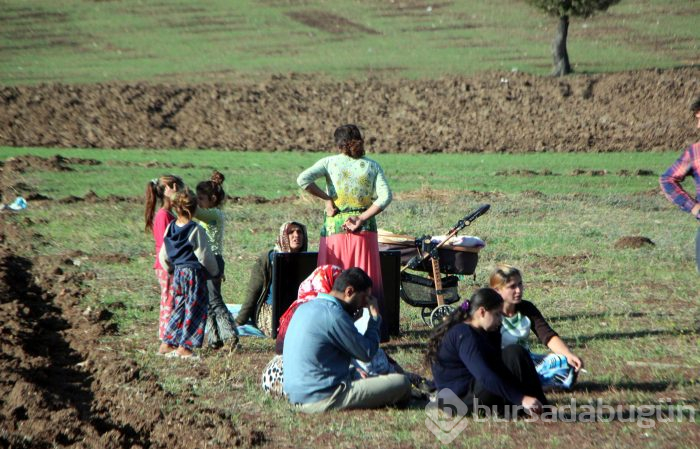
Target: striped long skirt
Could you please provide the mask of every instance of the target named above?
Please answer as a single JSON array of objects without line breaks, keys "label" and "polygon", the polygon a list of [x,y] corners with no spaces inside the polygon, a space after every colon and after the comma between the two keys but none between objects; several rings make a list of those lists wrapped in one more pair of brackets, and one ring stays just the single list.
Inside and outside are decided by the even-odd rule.
[{"label": "striped long skirt", "polygon": [[167,327],[163,341],[171,346],[182,347],[187,349],[198,348],[202,346],[206,324],[208,307],[208,293],[203,268],[181,267],[176,267],[173,277],[172,294],[174,301],[174,308]]}]

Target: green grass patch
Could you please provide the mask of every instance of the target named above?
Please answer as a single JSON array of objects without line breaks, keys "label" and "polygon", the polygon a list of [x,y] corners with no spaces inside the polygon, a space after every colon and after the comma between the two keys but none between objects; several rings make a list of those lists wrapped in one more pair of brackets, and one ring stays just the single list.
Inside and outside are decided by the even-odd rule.
[{"label": "green grass patch", "polygon": [[[480,154],[405,155],[397,154],[368,154],[382,165],[396,193],[423,191],[423,195],[430,195],[432,190],[454,191],[456,201],[462,191],[511,193],[529,191],[552,195],[568,195],[575,194],[598,195],[608,201],[623,201],[617,195],[645,192],[658,187],[658,176],[678,157],[676,153],[645,153],[595,154],[580,153]],[[0,147],[0,159],[30,154],[46,158],[59,154],[65,157],[99,160],[101,165],[69,165],[75,171],[27,173],[20,180],[30,185],[41,185],[40,192],[57,199],[72,195],[82,196],[91,190],[101,196],[111,194],[125,196],[142,195],[147,181],[164,173],[176,173],[192,184],[208,178],[215,167],[227,176],[227,194],[234,196],[256,195],[271,199],[299,193],[296,183],[297,174],[327,154],[291,152],[229,152],[202,150],[103,150]],[[421,207],[440,207],[439,202]],[[644,171],[642,175],[635,174],[639,169]]]},{"label": "green grass patch", "polygon": [[[236,81],[264,79],[272,73],[322,73],[337,78],[362,78],[379,74],[391,77],[432,78],[445,75],[468,74],[490,70],[516,70],[545,74],[551,70],[550,46],[558,21],[521,1],[506,0],[446,2],[317,0],[298,2],[236,0],[145,2],[134,0],[111,2],[5,0],[1,9],[0,54],[0,85],[33,84],[42,82],[159,81]],[[572,18],[569,36],[569,51],[574,69],[582,73],[697,64],[700,35],[694,25],[700,6],[683,0],[658,0],[639,2],[623,2],[590,19]]]}]

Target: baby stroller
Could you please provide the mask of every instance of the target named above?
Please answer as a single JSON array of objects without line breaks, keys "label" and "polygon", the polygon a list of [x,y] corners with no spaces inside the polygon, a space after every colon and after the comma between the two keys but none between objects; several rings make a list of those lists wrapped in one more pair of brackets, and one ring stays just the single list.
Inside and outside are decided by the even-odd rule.
[{"label": "baby stroller", "polygon": [[[422,308],[421,317],[426,325],[434,327],[441,323],[444,317],[450,314],[453,308],[449,305],[461,300],[458,293],[458,275],[473,275],[478,262],[478,252],[485,244],[479,239],[473,238],[456,245],[453,238],[460,231],[489,210],[491,206],[485,203],[458,221],[443,239],[435,240],[428,234],[415,239],[409,236],[392,234],[384,232],[379,233],[380,250],[397,250],[401,252],[401,276],[400,295],[403,301],[412,306]],[[420,273],[427,273],[427,277]]]}]

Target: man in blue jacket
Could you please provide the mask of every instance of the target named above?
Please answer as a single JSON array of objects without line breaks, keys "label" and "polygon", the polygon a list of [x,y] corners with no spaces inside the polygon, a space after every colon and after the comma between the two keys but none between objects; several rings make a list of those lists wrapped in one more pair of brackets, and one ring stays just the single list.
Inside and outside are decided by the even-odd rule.
[{"label": "man in blue jacket", "polygon": [[[286,334],[283,355],[284,377],[284,389],[291,403],[297,405],[302,411],[312,413],[334,409],[375,408],[406,402],[410,399],[411,384],[407,377],[401,374],[391,374],[357,380],[352,380],[351,360],[355,358],[366,362],[370,361],[378,350],[380,338],[379,331],[381,320],[376,298],[371,296],[372,281],[364,271],[358,268],[352,268],[342,272],[335,282],[330,294],[319,294],[317,298],[301,305],[292,317]],[[354,325],[353,316],[364,307],[368,307],[371,315],[365,334],[361,334]]]}]

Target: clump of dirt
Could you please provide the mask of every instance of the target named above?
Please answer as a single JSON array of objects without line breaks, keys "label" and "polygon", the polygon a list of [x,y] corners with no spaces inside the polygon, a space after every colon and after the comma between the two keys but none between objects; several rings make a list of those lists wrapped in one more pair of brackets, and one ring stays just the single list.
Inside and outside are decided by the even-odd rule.
[{"label": "clump of dirt", "polygon": [[29,167],[35,170],[48,171],[74,171],[68,164],[83,165],[98,165],[102,163],[94,159],[68,158],[58,155],[48,158],[31,155],[12,157],[5,160],[2,169],[18,173],[24,173]]},{"label": "clump of dirt", "polygon": [[579,176],[583,175],[588,176],[602,176],[607,175],[608,171],[604,169],[597,170],[585,169],[574,169],[571,173],[572,176]]},{"label": "clump of dirt", "polygon": [[50,200],[51,198],[38,192],[36,188],[24,182],[17,182],[17,178],[20,174],[25,173],[28,169],[40,171],[75,171],[70,166],[71,164],[78,165],[98,165],[102,163],[96,159],[67,158],[57,154],[49,158],[45,158],[37,156],[31,155],[12,157],[0,162],[0,196],[4,199],[11,199],[18,196],[22,196],[28,201],[39,201]]},{"label": "clump of dirt", "polygon": [[[88,193],[82,197],[73,195],[68,196],[57,200],[58,203],[63,204],[72,204],[84,202],[88,204],[118,202],[134,202],[138,203],[143,200],[139,197],[128,197],[111,194],[105,197],[100,197],[93,191],[88,191]],[[50,200],[51,199],[40,194],[36,194],[46,200]]]},{"label": "clump of dirt", "polygon": [[232,196],[228,195],[227,200],[235,204],[280,204],[285,203],[292,202],[298,199],[298,195],[289,195],[273,199],[269,199],[264,197],[255,195],[242,196]]},{"label": "clump of dirt", "polygon": [[495,176],[523,176],[527,177],[536,176],[554,176],[553,172],[549,169],[543,169],[539,171],[532,170],[528,169],[514,169],[510,170],[503,170],[495,172]]},{"label": "clump of dirt", "polygon": [[318,29],[324,32],[335,34],[347,34],[351,36],[361,33],[366,34],[380,34],[379,32],[357,23],[351,21],[344,17],[336,15],[327,11],[320,11],[289,12],[287,15],[293,19],[309,27]]},{"label": "clump of dirt", "polygon": [[70,195],[67,197],[65,197],[58,200],[59,204],[72,204],[84,201],[83,197],[79,197],[74,195]]},{"label": "clump of dirt", "polygon": [[239,196],[231,196],[227,196],[227,200],[232,202],[236,204],[265,204],[271,201],[264,197],[255,195],[250,195],[241,197]]},{"label": "clump of dirt", "polygon": [[131,262],[131,258],[129,255],[118,253],[112,254],[105,254],[96,256],[92,256],[91,259],[109,263],[122,264]]},{"label": "clump of dirt", "polygon": [[657,176],[658,174],[651,170],[645,169],[637,169],[633,171],[622,169],[617,172],[618,177],[619,176]]},{"label": "clump of dirt", "polygon": [[[333,149],[332,134],[337,125],[354,121],[364,128],[368,151],[408,153],[457,152],[590,151],[594,152],[680,149],[697,139],[687,104],[700,90],[700,67],[665,70],[651,70],[592,75],[580,74],[561,79],[520,73],[488,73],[465,77],[446,77],[435,80],[391,80],[376,78],[339,81],[304,75],[274,76],[256,84],[115,84],[72,85],[54,84],[0,88],[0,145],[29,146],[121,148],[211,148],[276,151],[283,150],[327,151]],[[350,33],[371,32],[324,16],[331,27],[351,27]],[[313,21],[308,17],[296,18],[320,26],[317,13]]]},{"label": "clump of dirt", "polygon": [[617,240],[614,245],[614,248],[619,249],[636,249],[646,247],[652,247],[656,244],[650,239],[646,237],[640,236],[625,236]]}]

